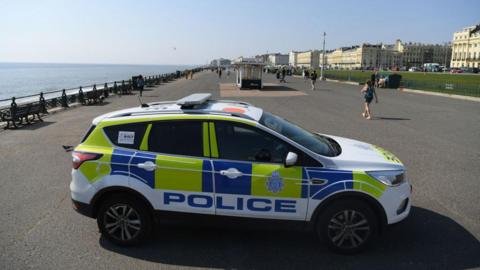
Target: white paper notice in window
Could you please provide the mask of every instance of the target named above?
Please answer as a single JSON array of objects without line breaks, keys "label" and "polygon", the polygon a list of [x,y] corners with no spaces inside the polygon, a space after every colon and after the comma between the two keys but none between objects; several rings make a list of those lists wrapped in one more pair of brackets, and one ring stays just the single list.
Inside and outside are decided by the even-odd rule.
[{"label": "white paper notice in window", "polygon": [[125,131],[119,131],[118,136],[118,144],[127,144],[132,145],[134,144],[135,132]]}]

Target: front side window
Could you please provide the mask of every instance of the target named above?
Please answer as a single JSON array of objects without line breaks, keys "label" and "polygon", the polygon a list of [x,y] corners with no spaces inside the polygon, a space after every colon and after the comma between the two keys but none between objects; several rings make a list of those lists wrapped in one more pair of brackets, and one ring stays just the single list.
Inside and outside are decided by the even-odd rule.
[{"label": "front side window", "polygon": [[312,133],[301,128],[279,117],[264,111],[259,123],[263,125],[272,130],[286,137],[308,149],[318,154],[325,156],[330,156],[330,157],[339,155],[341,153],[341,149],[339,145],[332,139],[318,134]]},{"label": "front side window", "polygon": [[196,156],[200,157],[203,156],[203,152],[202,121],[163,121],[161,122],[156,122],[152,123],[152,128],[151,128],[148,142],[149,146],[149,151],[168,154],[191,156]]},{"label": "front side window", "polygon": [[291,149],[289,145],[277,138],[257,128],[252,127],[243,124],[224,121],[215,122],[215,130],[219,155],[219,158],[223,159],[260,162],[283,163],[286,156]]}]

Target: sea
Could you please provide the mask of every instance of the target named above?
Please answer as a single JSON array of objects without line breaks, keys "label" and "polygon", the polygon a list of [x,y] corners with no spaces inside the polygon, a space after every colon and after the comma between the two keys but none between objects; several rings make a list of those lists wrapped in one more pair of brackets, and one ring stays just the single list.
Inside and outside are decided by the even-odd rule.
[{"label": "sea", "polygon": [[131,79],[132,76],[141,75],[145,76],[156,75],[173,72],[177,70],[183,70],[193,67],[185,65],[128,65],[106,64],[68,64],[36,63],[0,63],[0,100],[10,99],[12,96],[18,97],[37,94],[43,92],[66,89],[95,84],[102,85],[106,82],[118,81]]}]

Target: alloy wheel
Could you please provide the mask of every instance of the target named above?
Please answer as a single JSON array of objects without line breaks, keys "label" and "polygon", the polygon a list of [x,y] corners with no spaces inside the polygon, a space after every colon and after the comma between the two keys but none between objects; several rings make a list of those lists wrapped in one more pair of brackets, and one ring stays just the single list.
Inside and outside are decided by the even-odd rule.
[{"label": "alloy wheel", "polygon": [[328,224],[328,230],[327,234],[332,244],[339,248],[344,249],[349,249],[356,248],[362,245],[367,240],[370,235],[371,227],[365,215],[358,211],[349,209],[351,210],[343,210],[333,215]]},{"label": "alloy wheel", "polygon": [[116,204],[108,208],[104,215],[104,224],[105,228],[109,235],[118,240],[123,241],[128,241],[136,237],[140,233],[141,229],[141,221],[140,216],[136,210],[130,206],[126,204]]}]

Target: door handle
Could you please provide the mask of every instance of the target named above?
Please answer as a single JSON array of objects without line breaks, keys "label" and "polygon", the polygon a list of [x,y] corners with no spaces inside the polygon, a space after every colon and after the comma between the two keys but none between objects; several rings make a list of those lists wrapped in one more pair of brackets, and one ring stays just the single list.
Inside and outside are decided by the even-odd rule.
[{"label": "door handle", "polygon": [[317,178],[313,178],[310,180],[311,184],[316,185],[325,185],[328,181],[329,180]]},{"label": "door handle", "polygon": [[156,165],[156,164],[151,161],[147,161],[143,163],[138,163],[137,166],[139,168],[141,168],[147,171],[151,171],[155,170],[157,166]]},{"label": "door handle", "polygon": [[235,179],[239,177],[243,176],[243,173],[239,171],[235,168],[228,168],[230,169],[220,171],[220,175],[228,177],[230,179]]}]

